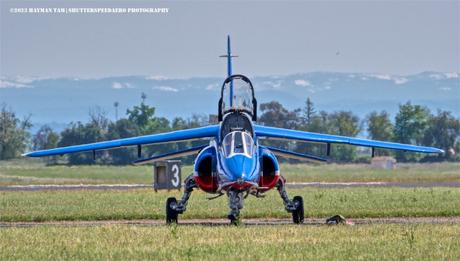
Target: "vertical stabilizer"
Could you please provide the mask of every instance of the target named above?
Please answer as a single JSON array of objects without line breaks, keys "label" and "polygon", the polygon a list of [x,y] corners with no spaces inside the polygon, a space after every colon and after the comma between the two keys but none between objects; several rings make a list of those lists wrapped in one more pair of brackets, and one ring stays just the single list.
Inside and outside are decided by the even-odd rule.
[{"label": "vertical stabilizer", "polygon": [[[227,53],[226,55],[222,55],[219,57],[223,57],[227,58],[227,77],[230,77],[232,74],[232,58],[235,57],[239,57],[235,55],[232,55],[231,50],[231,44],[230,35],[228,35],[227,38]],[[231,107],[233,104],[233,85],[231,81],[230,86],[230,100],[229,102]]]},{"label": "vertical stabilizer", "polygon": [[236,55],[232,55],[231,48],[231,42],[230,35],[228,35],[227,38],[227,53],[224,55],[218,56],[221,57],[227,58],[227,77],[231,76],[232,74],[232,58],[235,57],[239,57]]},{"label": "vertical stabilizer", "polygon": [[230,35],[228,35],[227,38],[227,73],[228,71],[227,77],[228,77],[232,75],[232,59],[231,48],[231,44]]}]

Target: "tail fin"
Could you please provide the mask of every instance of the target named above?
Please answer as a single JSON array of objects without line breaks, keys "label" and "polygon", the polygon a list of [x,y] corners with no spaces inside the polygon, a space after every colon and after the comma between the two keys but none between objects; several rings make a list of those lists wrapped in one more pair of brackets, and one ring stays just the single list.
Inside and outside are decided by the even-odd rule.
[{"label": "tail fin", "polygon": [[227,59],[227,77],[231,76],[232,74],[232,58],[235,57],[239,57],[236,55],[232,55],[231,50],[231,44],[230,35],[228,35],[227,38],[227,53],[228,54],[219,56],[220,57],[226,57]]},{"label": "tail fin", "polygon": [[[227,59],[227,77],[230,77],[232,74],[232,58],[235,57],[239,57],[235,55],[232,55],[231,50],[231,46],[230,35],[228,35],[227,38],[227,53],[226,55],[222,55],[219,57],[226,57]],[[229,102],[230,106],[233,106],[233,82],[234,81],[230,82],[230,93],[229,97],[230,101]]]}]

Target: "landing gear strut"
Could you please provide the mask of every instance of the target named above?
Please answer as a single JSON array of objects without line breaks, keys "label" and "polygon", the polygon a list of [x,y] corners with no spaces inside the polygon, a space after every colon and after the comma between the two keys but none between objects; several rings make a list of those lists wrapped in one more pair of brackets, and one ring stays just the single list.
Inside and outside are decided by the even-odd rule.
[{"label": "landing gear strut", "polygon": [[229,190],[227,193],[229,200],[229,204],[230,212],[228,215],[229,221],[230,219],[231,224],[238,225],[239,221],[239,217],[240,211],[243,207],[244,201],[244,197],[243,192],[233,190]]},{"label": "landing gear strut", "polygon": [[304,211],[303,198],[300,196],[295,196],[292,201],[289,198],[285,188],[285,181],[284,177],[281,177],[278,182],[276,186],[279,193],[283,201],[286,211],[292,214],[292,218],[294,223],[296,224],[300,224],[304,222]]},{"label": "landing gear strut", "polygon": [[185,179],[184,193],[180,201],[177,201],[176,198],[172,197],[168,198],[166,202],[166,223],[169,224],[173,223],[177,223],[178,219],[178,214],[183,214],[186,210],[187,203],[194,188],[198,187],[197,186],[194,179],[192,174]]}]

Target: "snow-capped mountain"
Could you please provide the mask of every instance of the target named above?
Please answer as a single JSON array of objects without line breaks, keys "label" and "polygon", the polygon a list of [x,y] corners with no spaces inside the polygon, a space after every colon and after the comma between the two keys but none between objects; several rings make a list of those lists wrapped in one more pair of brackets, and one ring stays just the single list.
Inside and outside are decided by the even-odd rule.
[{"label": "snow-capped mountain", "polygon": [[[216,113],[220,87],[224,79],[215,77],[202,77],[182,79],[157,76],[122,76],[93,79],[30,77],[0,77],[0,104],[5,103],[20,116],[31,114],[33,123],[67,123],[73,121],[87,121],[89,109],[98,106],[107,112],[110,118],[114,118],[115,112],[113,105],[115,101],[119,102],[119,115],[123,116],[127,108],[139,103],[142,91],[147,94],[147,102],[156,107],[156,114],[170,118],[178,116],[189,117],[194,113],[199,114]],[[362,73],[311,72],[288,75],[251,77],[259,104],[276,99],[289,109],[303,107],[308,96],[315,104],[317,110],[350,110],[361,116],[373,110],[386,110],[393,114],[398,110],[398,105],[409,100],[413,103],[425,105],[433,110],[440,109],[452,111],[456,117],[460,116],[460,74],[456,73],[425,72],[412,75],[397,75]]]}]

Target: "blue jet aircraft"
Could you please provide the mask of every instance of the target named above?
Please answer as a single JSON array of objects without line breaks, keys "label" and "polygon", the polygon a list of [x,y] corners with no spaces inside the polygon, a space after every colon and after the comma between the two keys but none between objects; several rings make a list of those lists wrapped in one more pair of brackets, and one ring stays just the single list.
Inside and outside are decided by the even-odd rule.
[{"label": "blue jet aircraft", "polygon": [[[227,40],[227,54],[222,56],[227,58],[228,77],[223,83],[218,104],[218,118],[219,124],[203,127],[129,138],[30,152],[23,155],[30,157],[38,157],[90,151],[95,155],[95,151],[133,146],[137,146],[139,159],[133,164],[141,164],[198,154],[195,160],[193,173],[185,179],[184,194],[179,201],[172,197],[167,199],[166,206],[166,223],[178,222],[178,214],[182,214],[186,209],[187,203],[193,189],[198,188],[208,193],[217,194],[216,198],[227,193],[230,211],[228,217],[232,223],[236,223],[243,205],[244,199],[249,195],[260,197],[269,190],[276,188],[283,200],[286,211],[292,214],[293,223],[304,223],[304,209],[302,197],[296,196],[290,199],[287,194],[285,184],[286,180],[280,175],[280,166],[276,156],[305,160],[327,162],[327,157],[305,154],[273,147],[259,145],[259,139],[271,139],[320,143],[325,144],[328,157],[331,150],[331,144],[343,144],[370,147],[374,157],[374,148],[389,149],[421,153],[444,153],[441,149],[434,148],[332,135],[286,129],[257,125],[257,104],[252,83],[245,75],[232,75],[232,55],[230,45],[230,36]],[[209,140],[209,145],[195,147],[162,155],[156,155],[149,158],[141,159],[141,150],[143,145],[194,140],[203,139]]]}]

